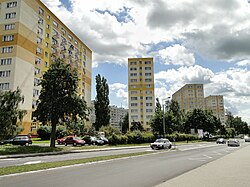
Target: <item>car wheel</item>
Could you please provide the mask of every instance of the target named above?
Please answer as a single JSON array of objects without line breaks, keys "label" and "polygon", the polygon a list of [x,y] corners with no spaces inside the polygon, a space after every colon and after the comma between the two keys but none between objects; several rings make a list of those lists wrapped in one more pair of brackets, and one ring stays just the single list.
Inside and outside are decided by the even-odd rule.
[{"label": "car wheel", "polygon": [[77,146],[77,142],[76,144],[74,141],[73,146]]},{"label": "car wheel", "polygon": [[167,148],[171,149],[172,145],[168,145],[170,146]]},{"label": "car wheel", "polygon": [[67,146],[67,143],[65,143],[65,146]]},{"label": "car wheel", "polygon": [[29,145],[28,141],[26,144],[25,142],[25,146],[29,146]]}]

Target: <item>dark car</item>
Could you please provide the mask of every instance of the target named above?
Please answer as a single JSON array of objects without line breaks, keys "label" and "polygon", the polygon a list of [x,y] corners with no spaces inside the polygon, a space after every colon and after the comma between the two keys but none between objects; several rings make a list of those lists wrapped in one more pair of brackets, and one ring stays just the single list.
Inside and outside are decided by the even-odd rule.
[{"label": "dark car", "polygon": [[0,145],[8,144],[12,144],[13,140],[13,137],[12,139],[2,140],[0,140]]},{"label": "dark car", "polygon": [[15,145],[27,146],[33,143],[32,142],[32,141],[30,137],[28,136],[15,136],[17,137],[13,138],[12,144]]},{"label": "dark car", "polygon": [[81,145],[81,146],[85,145],[85,141],[80,139],[80,138],[72,136],[70,136],[66,138],[65,141],[65,146],[70,145],[68,144],[72,144],[74,146]]},{"label": "dark car", "polygon": [[226,140],[223,138],[218,138],[216,142],[218,144],[226,144]]}]

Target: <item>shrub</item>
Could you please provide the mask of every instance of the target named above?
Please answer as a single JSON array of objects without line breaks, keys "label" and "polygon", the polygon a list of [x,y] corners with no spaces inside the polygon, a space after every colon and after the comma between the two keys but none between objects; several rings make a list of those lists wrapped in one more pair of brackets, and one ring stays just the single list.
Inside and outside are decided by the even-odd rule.
[{"label": "shrub", "polygon": [[40,126],[37,131],[38,137],[42,139],[43,140],[49,140],[50,139],[51,131],[51,127],[47,126]]},{"label": "shrub", "polygon": [[110,145],[125,144],[127,143],[127,136],[123,135],[112,134],[109,138],[108,137],[109,143]]},{"label": "shrub", "polygon": [[153,134],[154,133],[149,132],[145,132],[143,133],[142,134],[142,142],[145,143],[150,143],[154,142],[156,138],[155,137]]}]

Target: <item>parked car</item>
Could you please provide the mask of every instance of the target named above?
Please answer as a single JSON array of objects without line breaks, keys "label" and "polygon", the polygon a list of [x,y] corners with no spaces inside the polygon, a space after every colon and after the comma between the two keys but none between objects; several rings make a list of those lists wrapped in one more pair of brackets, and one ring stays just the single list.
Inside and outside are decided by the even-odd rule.
[{"label": "parked car", "polygon": [[229,139],[227,143],[228,146],[238,146],[236,147],[240,146],[240,144],[238,140],[236,139]]},{"label": "parked car", "polygon": [[5,140],[0,140],[0,145],[8,144],[12,144],[13,140],[13,138]]},{"label": "parked car", "polygon": [[84,140],[86,144],[91,145],[104,145],[104,141],[100,139],[96,138],[98,137],[92,136],[85,136],[85,138],[84,136],[82,140]]},{"label": "parked car", "polygon": [[216,141],[217,144],[226,144],[226,140],[223,138],[218,138]]},{"label": "parked car", "polygon": [[250,142],[250,137],[246,136],[247,137],[244,137],[245,142]]},{"label": "parked car", "polygon": [[60,146],[60,144],[64,144],[65,142],[66,137],[61,138],[57,139],[57,142]]},{"label": "parked car", "polygon": [[15,136],[17,137],[13,138],[12,144],[15,145],[27,146],[33,143],[32,142],[32,141],[30,137],[28,136],[23,136],[19,135],[21,136]]},{"label": "parked car", "polygon": [[68,144],[72,144],[74,146],[81,145],[81,146],[85,145],[85,141],[80,139],[79,137],[70,136],[66,138],[65,141],[65,146],[70,145]]},{"label": "parked car", "polygon": [[151,143],[150,147],[153,149],[162,149],[166,148],[170,149],[172,147],[172,143],[167,139],[161,138],[162,139],[158,139],[153,143]]},{"label": "parked car", "polygon": [[102,136],[98,139],[101,140],[105,143],[103,144],[108,144],[109,142],[110,141],[106,138]]}]

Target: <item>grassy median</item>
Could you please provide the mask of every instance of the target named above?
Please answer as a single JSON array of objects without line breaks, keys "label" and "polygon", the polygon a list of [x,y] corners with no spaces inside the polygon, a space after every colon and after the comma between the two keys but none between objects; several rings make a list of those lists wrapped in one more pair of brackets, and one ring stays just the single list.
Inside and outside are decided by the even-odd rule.
[{"label": "grassy median", "polygon": [[115,159],[120,158],[135,156],[143,155],[152,153],[154,152],[140,152],[138,153],[132,153],[116,155],[104,156],[89,158],[80,159],[70,160],[60,161],[54,162],[50,162],[34,164],[18,166],[12,166],[0,168],[0,175],[6,175],[10,174],[26,172],[31,171],[41,170],[46,169],[72,165],[78,164],[82,164],[91,162],[95,162],[99,161]]}]

